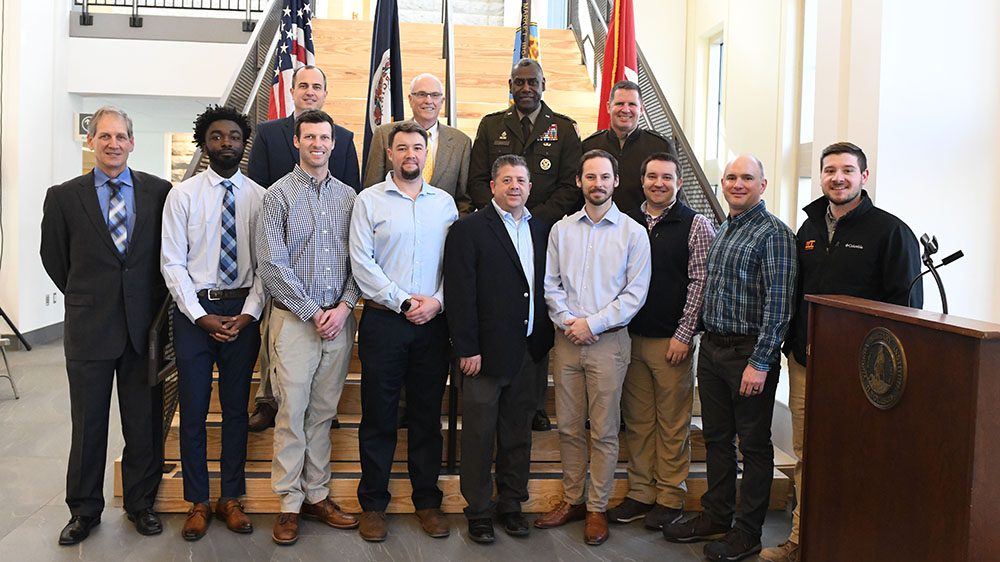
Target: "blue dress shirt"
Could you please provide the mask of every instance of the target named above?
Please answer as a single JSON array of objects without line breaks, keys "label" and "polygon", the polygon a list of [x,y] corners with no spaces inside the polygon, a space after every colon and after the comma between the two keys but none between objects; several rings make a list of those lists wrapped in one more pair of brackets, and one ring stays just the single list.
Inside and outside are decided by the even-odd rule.
[{"label": "blue dress shirt", "polygon": [[134,186],[129,168],[125,168],[123,172],[116,178],[112,178],[97,167],[94,167],[95,185],[104,220],[108,224],[110,208],[111,188],[108,184],[109,180],[116,179],[121,183],[120,191],[125,201],[127,215],[126,222],[128,239],[131,239],[135,222],[135,207]]}]

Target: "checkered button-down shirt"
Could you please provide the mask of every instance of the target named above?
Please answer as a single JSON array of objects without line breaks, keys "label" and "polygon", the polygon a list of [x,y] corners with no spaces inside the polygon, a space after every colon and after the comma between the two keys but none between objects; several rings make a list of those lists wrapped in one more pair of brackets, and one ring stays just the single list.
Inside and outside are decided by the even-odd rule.
[{"label": "checkered button-down shirt", "polygon": [[755,335],[758,339],[748,363],[757,370],[766,371],[778,363],[780,346],[786,334],[793,311],[798,267],[794,234],[781,220],[767,212],[763,200],[754,207],[723,222],[709,250],[704,305],[702,309],[702,323],[709,332],[728,335]]},{"label": "checkered button-down shirt", "polygon": [[316,180],[296,165],[292,171],[269,188],[264,198],[261,224],[257,231],[259,272],[270,294],[302,320],[307,321],[323,307],[335,306],[341,300],[354,307],[360,297],[360,291],[352,275],[348,249],[350,219],[356,195],[353,189],[329,175],[322,181]]}]

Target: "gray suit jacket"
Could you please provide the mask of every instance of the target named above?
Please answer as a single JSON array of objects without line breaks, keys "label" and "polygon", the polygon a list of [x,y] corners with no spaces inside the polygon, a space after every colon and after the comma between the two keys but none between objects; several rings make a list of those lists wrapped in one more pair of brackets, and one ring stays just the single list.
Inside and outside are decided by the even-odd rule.
[{"label": "gray suit jacket", "polygon": [[[434,169],[430,184],[447,192],[453,196],[459,211],[463,215],[471,212],[471,202],[467,190],[468,173],[471,150],[471,139],[459,130],[439,122],[439,140],[434,162]],[[394,123],[388,123],[378,126],[373,135],[363,183],[365,188],[384,181],[387,173],[392,168],[386,153],[389,143],[388,139]]]}]

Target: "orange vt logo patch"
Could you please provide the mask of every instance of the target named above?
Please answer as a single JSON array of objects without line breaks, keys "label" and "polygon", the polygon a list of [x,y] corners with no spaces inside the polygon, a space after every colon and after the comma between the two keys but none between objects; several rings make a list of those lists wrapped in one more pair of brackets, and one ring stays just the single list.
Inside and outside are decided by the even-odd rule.
[{"label": "orange vt logo patch", "polygon": [[815,246],[815,239],[810,239],[812,240],[807,240],[805,243],[804,250],[809,251],[814,250]]}]

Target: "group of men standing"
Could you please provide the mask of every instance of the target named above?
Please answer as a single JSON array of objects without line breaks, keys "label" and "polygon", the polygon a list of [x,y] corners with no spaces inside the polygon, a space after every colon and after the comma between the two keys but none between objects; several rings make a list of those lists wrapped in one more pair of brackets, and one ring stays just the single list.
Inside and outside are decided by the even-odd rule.
[{"label": "group of men standing", "polygon": [[[196,119],[194,141],[208,156],[210,168],[177,186],[126,167],[134,143],[131,121],[121,109],[103,108],[94,115],[87,139],[97,159],[95,171],[48,190],[40,250],[45,268],[66,296],[65,342],[74,428],[66,492],[72,517],[60,536],[60,544],[80,543],[100,521],[111,384],[117,374],[126,447],[123,456],[124,507],[142,535],[162,532],[153,508],[162,460],[158,389],[145,373],[146,332],[167,290],[177,304],[173,319],[178,368],[185,500],[192,504],[181,535],[191,541],[205,536],[211,518],[205,428],[215,364],[222,412],[221,490],[213,512],[233,532],[253,532],[243,508],[247,432],[275,425],[272,485],[282,505],[271,536],[278,545],[297,542],[300,516],[359,533],[367,541],[385,540],[400,397],[405,391],[408,462],[413,504],[425,532],[434,538],[450,535],[437,482],[442,456],[440,410],[452,356],[463,405],[461,484],[471,540],[494,543],[493,514],[511,537],[530,534],[520,504],[527,500],[532,431],[550,428],[544,393],[553,374],[563,477],[563,502],[533,522],[541,530],[584,519],[584,542],[597,546],[609,538],[608,524],[639,520],[676,542],[712,539],[704,553],[713,560],[737,560],[758,552],[774,467],[770,428],[783,341],[789,355],[796,454],[801,458],[806,354],[804,293],[842,293],[920,307],[921,292],[905,292],[919,268],[915,238],[903,222],[873,206],[863,188],[868,175],[863,151],[845,142],[829,146],[821,155],[823,197],[809,205],[797,238],[761,201],[767,182],[760,160],[745,154],[727,164],[721,183],[730,214],[719,228],[680,202],[681,165],[667,139],[637,127],[643,108],[637,84],[617,83],[607,103],[612,126],[581,141],[572,119],[552,111],[542,100],[546,80],[537,61],[520,60],[508,80],[513,107],[483,117],[475,141],[438,121],[443,96],[440,80],[422,73],[410,85],[411,120],[376,129],[362,185],[351,134],[321,110],[328,89],[319,67],[300,67],[292,82],[295,116],[259,125],[245,177],[238,169],[252,128],[245,114],[212,106]],[[360,517],[345,512],[329,497],[331,431],[356,335],[361,359]],[[684,519],[694,381],[692,347],[701,331],[697,375],[710,480],[702,514]],[[622,420],[628,452],[629,493],[621,504],[610,507]],[[789,541],[762,554],[768,560],[795,560],[797,515]],[[262,378],[253,416],[248,416],[250,378],[259,354]],[[736,514],[736,436],[743,458],[740,514]],[[365,299],[360,324],[352,310]]]}]

